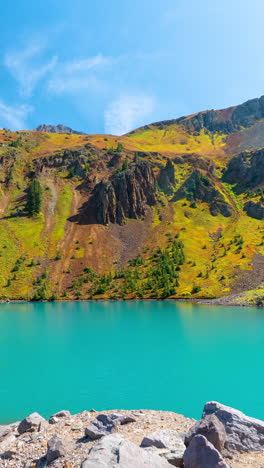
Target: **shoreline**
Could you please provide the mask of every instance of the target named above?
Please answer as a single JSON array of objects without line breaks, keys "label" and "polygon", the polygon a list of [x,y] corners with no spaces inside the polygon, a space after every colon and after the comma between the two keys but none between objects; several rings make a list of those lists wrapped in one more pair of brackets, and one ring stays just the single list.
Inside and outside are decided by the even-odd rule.
[{"label": "shoreline", "polygon": [[[223,468],[262,468],[264,463],[264,449],[262,443],[262,435],[264,428],[264,422],[247,416],[240,411],[216,402],[207,402],[204,407],[202,417],[199,421],[174,412],[142,409],[136,410],[115,410],[97,411],[93,409],[74,414],[64,410],[54,414],[47,420],[37,413],[33,413],[21,421],[0,427],[0,459],[7,462],[2,466],[12,468],[43,468],[49,466],[53,468],[91,468],[109,466],[116,468],[120,465],[124,468],[142,466],[151,468],[192,467],[187,461],[191,456],[191,463],[197,462],[202,455],[203,464],[194,464],[200,467],[211,466],[209,462],[211,456],[216,457]],[[240,424],[226,423],[225,416],[231,422],[233,417]],[[193,450],[198,439],[200,443],[198,450]]]}]

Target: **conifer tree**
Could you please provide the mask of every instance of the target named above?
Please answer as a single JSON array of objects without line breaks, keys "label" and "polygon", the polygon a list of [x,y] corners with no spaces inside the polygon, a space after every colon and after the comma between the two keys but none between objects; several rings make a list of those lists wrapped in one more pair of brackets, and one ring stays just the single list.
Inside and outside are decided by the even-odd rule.
[{"label": "conifer tree", "polygon": [[38,179],[33,179],[30,183],[28,189],[27,197],[26,210],[29,216],[31,217],[38,214],[40,211],[42,198],[41,193],[41,187],[40,183]]}]

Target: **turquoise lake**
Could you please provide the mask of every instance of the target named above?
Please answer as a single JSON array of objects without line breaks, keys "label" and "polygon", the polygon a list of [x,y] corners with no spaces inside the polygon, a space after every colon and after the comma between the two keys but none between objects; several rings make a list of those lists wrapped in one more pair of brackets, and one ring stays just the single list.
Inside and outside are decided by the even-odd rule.
[{"label": "turquoise lake", "polygon": [[263,368],[264,352],[264,310],[250,308],[201,306],[170,301],[140,301],[136,302],[89,302],[0,304],[0,424],[22,419],[34,410],[46,417],[59,410],[66,409],[76,413],[86,409],[159,409],[175,411],[190,417],[199,418],[205,401],[216,400],[239,409],[254,417],[264,419],[264,400],[263,396],[264,376]]}]

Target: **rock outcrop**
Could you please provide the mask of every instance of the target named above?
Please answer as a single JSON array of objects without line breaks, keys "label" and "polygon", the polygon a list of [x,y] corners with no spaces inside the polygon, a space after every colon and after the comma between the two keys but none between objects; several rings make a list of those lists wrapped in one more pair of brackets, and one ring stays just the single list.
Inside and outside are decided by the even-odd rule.
[{"label": "rock outcrop", "polygon": [[168,159],[165,167],[163,167],[160,171],[159,177],[158,178],[158,182],[160,189],[166,193],[171,193],[176,182],[175,177],[175,171],[174,166],[171,160],[169,159]]},{"label": "rock outcrop", "polygon": [[126,218],[131,218],[135,219],[143,217],[146,213],[147,207],[156,204],[155,189],[155,178],[151,165],[144,161],[131,164],[129,169],[114,175],[109,179],[101,182],[95,186],[91,202],[96,220],[101,224],[115,223],[122,224]]},{"label": "rock outcrop", "polygon": [[262,202],[258,202],[256,203],[252,201],[248,201],[250,202],[245,203],[244,208],[245,212],[251,217],[259,220],[263,220],[264,218],[264,203]]},{"label": "rock outcrop", "polygon": [[85,133],[83,132],[76,131],[70,128],[61,124],[55,125],[50,125],[42,124],[40,125],[34,129],[35,131],[51,133],[58,133],[67,134],[65,133],[76,134],[85,135]]},{"label": "rock outcrop", "polygon": [[229,163],[223,177],[223,180],[231,184],[236,184],[236,191],[241,194],[245,189],[249,189],[253,190],[260,187],[264,188],[264,149],[258,149],[260,150],[248,151],[244,152],[232,158]]},{"label": "rock outcrop", "polygon": [[194,170],[177,192],[175,196],[176,200],[183,198],[185,198],[190,201],[200,201],[208,203],[210,208],[210,212],[214,217],[219,213],[226,217],[233,215],[231,209],[229,205],[226,201],[224,197],[215,187],[212,181],[208,177],[204,175],[198,170]]},{"label": "rock outcrop", "polygon": [[214,414],[224,426],[227,435],[227,439],[225,443],[225,448],[231,452],[263,452],[264,450],[264,422],[247,416],[242,412],[216,402],[207,402],[203,411],[203,418],[209,415]]}]

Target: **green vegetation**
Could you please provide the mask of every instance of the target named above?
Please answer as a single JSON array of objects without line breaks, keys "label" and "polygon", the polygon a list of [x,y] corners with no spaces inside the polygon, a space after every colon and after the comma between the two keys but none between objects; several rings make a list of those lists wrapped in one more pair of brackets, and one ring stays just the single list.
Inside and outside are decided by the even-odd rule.
[{"label": "green vegetation", "polygon": [[41,186],[39,180],[34,178],[30,183],[28,189],[27,197],[27,201],[25,209],[29,216],[34,216],[40,213],[42,198],[41,190]]}]

